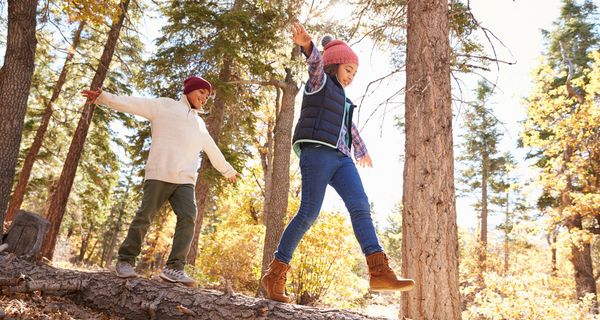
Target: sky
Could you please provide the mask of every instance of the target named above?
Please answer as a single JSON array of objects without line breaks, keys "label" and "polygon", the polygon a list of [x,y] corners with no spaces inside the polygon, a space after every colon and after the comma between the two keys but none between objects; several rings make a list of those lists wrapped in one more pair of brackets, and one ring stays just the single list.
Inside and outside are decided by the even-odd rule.
[{"label": "sky", "polygon": [[[482,25],[490,30],[502,41],[503,45],[497,41],[494,44],[500,60],[517,62],[513,65],[501,65],[498,72],[493,65],[492,73],[485,75],[489,80],[497,81],[498,91],[489,101],[495,115],[504,125],[505,132],[500,149],[504,151],[510,151],[519,163],[518,172],[525,177],[531,173],[523,159],[526,151],[515,148],[520,129],[518,122],[525,118],[525,108],[520,101],[527,96],[531,87],[531,72],[539,62],[543,46],[542,29],[550,29],[553,21],[557,19],[560,8],[560,0],[479,0],[470,2],[474,16],[479,20]],[[374,218],[378,225],[385,227],[387,218],[401,201],[403,165],[401,157],[404,152],[404,134],[394,126],[394,116],[403,114],[403,96],[397,97],[386,108],[377,106],[403,87],[405,74],[401,74],[396,78],[384,82],[365,98],[361,106],[359,119],[355,114],[354,120],[362,128],[361,135],[366,143],[373,162],[373,168],[358,168],[365,190],[370,200],[374,205]],[[389,63],[389,53],[374,49],[367,40],[353,47],[360,59],[360,66],[354,81],[346,90],[348,96],[356,103],[361,100],[368,83],[390,72],[392,68]],[[472,206],[474,199],[458,199],[457,200],[457,220],[459,227],[475,230],[477,221],[476,214]],[[159,34],[160,30],[155,19],[146,18],[142,32],[145,36],[147,48],[151,53],[153,46],[153,41]],[[332,188],[328,188],[323,206],[323,210],[334,210],[345,213],[344,204]],[[463,83],[462,92],[468,94],[473,91],[479,78],[475,76],[462,76]],[[461,117],[455,117],[453,122],[456,144],[459,140],[462,122]],[[502,217],[490,217],[491,226],[498,224]],[[375,112],[370,120],[365,124],[365,120],[374,110]],[[318,40],[321,35],[313,35],[313,39]],[[300,111],[297,107],[296,118]],[[297,106],[301,98],[299,94]]]}]

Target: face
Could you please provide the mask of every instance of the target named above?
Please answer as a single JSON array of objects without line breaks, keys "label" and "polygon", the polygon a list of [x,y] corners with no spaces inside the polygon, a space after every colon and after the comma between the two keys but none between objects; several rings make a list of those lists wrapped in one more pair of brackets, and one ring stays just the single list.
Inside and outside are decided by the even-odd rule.
[{"label": "face", "polygon": [[209,97],[210,93],[208,90],[204,89],[197,89],[186,94],[188,100],[194,109],[201,109],[202,106],[205,105]]},{"label": "face", "polygon": [[351,84],[359,66],[355,63],[347,63],[345,64],[340,64],[337,71],[337,78],[340,83],[344,88]]}]

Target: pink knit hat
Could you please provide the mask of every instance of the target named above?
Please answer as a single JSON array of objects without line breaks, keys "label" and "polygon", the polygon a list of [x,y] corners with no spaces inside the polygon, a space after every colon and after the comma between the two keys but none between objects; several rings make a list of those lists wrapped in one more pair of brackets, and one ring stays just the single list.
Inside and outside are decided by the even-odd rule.
[{"label": "pink knit hat", "polygon": [[338,39],[334,39],[330,36],[326,36],[322,38],[322,43],[324,50],[322,57],[324,66],[332,64],[337,64],[354,63],[359,64],[358,57],[346,42]]},{"label": "pink knit hat", "polygon": [[212,93],[212,85],[208,81],[201,77],[192,76],[184,80],[184,94],[186,94],[192,91],[199,89],[205,89],[209,91],[209,94]]}]

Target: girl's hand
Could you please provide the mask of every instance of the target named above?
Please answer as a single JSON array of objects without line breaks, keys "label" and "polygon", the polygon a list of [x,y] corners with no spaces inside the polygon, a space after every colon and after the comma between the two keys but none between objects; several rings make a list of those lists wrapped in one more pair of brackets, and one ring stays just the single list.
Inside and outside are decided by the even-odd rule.
[{"label": "girl's hand", "polygon": [[301,23],[295,22],[294,24],[293,22],[291,29],[292,33],[291,37],[294,43],[303,47],[305,52],[309,54],[310,54],[310,50],[307,49],[311,49],[312,40],[310,36],[302,25]]},{"label": "girl's hand", "polygon": [[98,96],[102,93],[102,89],[99,89],[95,91],[91,90],[82,90],[81,93],[87,100],[86,104],[94,104]]},{"label": "girl's hand", "polygon": [[358,160],[358,164],[363,167],[368,167],[372,168],[372,161],[369,154],[368,154],[361,158],[362,159]]}]

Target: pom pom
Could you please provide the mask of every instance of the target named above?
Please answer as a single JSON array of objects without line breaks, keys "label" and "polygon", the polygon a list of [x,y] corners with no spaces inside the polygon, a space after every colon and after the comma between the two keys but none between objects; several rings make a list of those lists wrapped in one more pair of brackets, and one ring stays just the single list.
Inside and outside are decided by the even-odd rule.
[{"label": "pom pom", "polygon": [[330,42],[334,39],[333,38],[331,35],[326,35],[322,38],[321,43],[324,48],[329,42]]}]

